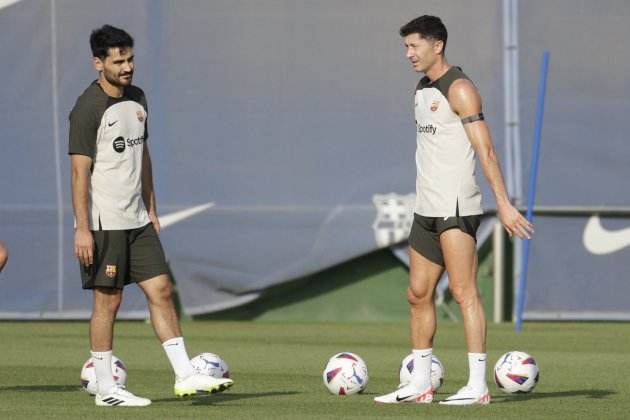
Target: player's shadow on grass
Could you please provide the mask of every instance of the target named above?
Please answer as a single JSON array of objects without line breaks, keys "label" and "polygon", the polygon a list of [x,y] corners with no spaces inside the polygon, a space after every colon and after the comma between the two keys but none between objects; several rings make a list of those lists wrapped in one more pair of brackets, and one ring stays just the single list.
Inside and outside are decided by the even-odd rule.
[{"label": "player's shadow on grass", "polygon": [[494,395],[492,398],[492,403],[504,403],[508,402],[512,403],[518,401],[535,400],[539,399],[552,398],[580,397],[584,397],[596,399],[603,399],[618,393],[610,390],[590,389],[592,390],[583,389],[579,390],[552,392],[534,392],[530,394],[498,395]]},{"label": "player's shadow on grass", "polygon": [[299,394],[299,392],[293,391],[289,391],[287,392],[271,392],[249,393],[225,393],[214,395],[206,394],[185,398],[175,398],[153,399],[154,404],[155,403],[191,401],[193,405],[209,405],[246,399],[260,398],[284,396]]},{"label": "player's shadow on grass", "polygon": [[0,387],[0,391],[32,392],[76,392],[81,390],[81,386],[75,385],[24,385],[22,386],[14,386]]}]

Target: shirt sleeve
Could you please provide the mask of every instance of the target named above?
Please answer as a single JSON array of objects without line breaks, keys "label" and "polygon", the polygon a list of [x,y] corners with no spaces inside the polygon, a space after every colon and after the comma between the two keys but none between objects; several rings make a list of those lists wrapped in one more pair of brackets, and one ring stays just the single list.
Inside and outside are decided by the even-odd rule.
[{"label": "shirt sleeve", "polygon": [[96,142],[99,123],[96,119],[96,113],[93,108],[79,101],[72,110],[69,117],[70,122],[69,137],[69,154],[79,154],[88,156],[94,159],[96,152]]}]

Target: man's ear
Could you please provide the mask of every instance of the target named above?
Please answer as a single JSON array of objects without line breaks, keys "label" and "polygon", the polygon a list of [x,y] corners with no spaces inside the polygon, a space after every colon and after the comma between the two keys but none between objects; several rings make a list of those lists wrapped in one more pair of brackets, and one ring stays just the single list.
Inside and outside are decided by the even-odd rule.
[{"label": "man's ear", "polygon": [[442,54],[444,49],[444,42],[441,40],[436,40],[434,44],[434,52],[437,54]]},{"label": "man's ear", "polygon": [[101,72],[103,71],[104,62],[98,57],[93,57],[93,65],[96,71]]}]

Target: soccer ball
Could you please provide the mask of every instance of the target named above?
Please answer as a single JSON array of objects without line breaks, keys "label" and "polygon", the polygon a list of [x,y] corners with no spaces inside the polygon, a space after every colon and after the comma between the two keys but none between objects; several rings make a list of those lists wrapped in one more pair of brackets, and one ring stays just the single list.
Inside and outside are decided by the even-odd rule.
[{"label": "soccer ball", "polygon": [[533,357],[526,353],[518,351],[511,351],[503,355],[497,362],[494,368],[494,380],[499,389],[507,393],[527,393],[533,390],[539,379],[539,369]]},{"label": "soccer ball", "polygon": [[[83,365],[80,378],[82,388],[91,395],[95,395],[98,390],[95,370],[92,357],[90,357]],[[112,355],[111,366],[115,382],[119,385],[125,386],[127,381],[127,369],[122,360]]]},{"label": "soccer ball", "polygon": [[[444,367],[438,358],[434,355],[432,355],[432,359],[430,377],[433,390],[436,391],[442,386],[444,378]],[[410,354],[405,357],[401,363],[399,376],[401,386],[408,385],[411,381],[414,365],[413,354]]]},{"label": "soccer ball", "polygon": [[217,378],[229,378],[230,376],[228,364],[217,354],[209,353],[201,353],[191,359],[191,363],[195,369],[204,374]]},{"label": "soccer ball", "polygon": [[329,360],[323,372],[323,380],[324,384],[331,393],[337,395],[349,395],[359,393],[365,390],[369,379],[367,366],[363,359],[354,353],[347,352],[343,352],[334,355]]}]

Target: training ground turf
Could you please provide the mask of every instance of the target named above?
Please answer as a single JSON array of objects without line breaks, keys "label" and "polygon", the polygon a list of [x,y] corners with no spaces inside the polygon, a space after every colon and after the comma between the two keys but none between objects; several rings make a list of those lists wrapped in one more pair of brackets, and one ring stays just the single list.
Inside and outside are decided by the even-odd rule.
[{"label": "training ground turf", "polygon": [[[154,404],[146,408],[113,408],[95,407],[93,399],[79,387],[81,365],[88,357],[87,322],[0,322],[0,419],[7,419],[182,419],[244,419],[443,418],[525,419],[536,418],[563,419],[630,419],[630,325],[626,323],[526,323],[520,336],[515,335],[511,324],[488,326],[489,384],[493,399],[490,406],[450,407],[429,404],[376,405],[372,401],[373,396],[395,390],[400,360],[409,352],[406,323],[305,323],[219,322],[196,321],[182,324],[190,356],[206,351],[221,354],[229,364],[235,387],[222,394],[184,399],[175,398],[172,393],[173,378],[165,355],[154,337],[150,326],[141,322],[119,322],[116,327],[115,354],[124,360],[129,370],[128,388],[133,392],[152,399]],[[500,355],[509,350],[524,350],[535,357],[541,369],[541,380],[532,394],[514,396],[501,393],[492,382],[491,369]],[[321,372],[328,357],[339,351],[354,351],[366,360],[371,375],[365,394],[342,397],[330,395],[322,384]],[[434,350],[445,366],[445,383],[436,396],[437,401],[457,390],[468,379],[462,325],[442,322],[439,328]]]}]

